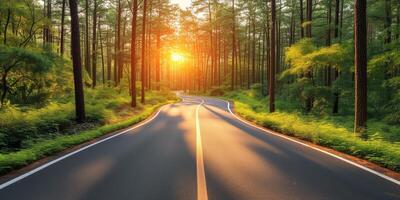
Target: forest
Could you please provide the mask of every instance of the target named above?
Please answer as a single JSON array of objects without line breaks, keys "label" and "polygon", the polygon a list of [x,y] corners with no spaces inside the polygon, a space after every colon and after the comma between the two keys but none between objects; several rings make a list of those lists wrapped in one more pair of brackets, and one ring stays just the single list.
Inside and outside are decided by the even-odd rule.
[{"label": "forest", "polygon": [[368,160],[396,171],[400,171],[400,0],[192,0],[190,6],[184,8],[168,0],[0,0],[0,173],[4,173],[43,157],[119,129],[129,126],[150,116],[161,105],[179,101],[173,91],[183,91],[191,95],[214,96],[234,102],[236,113],[253,122],[277,131]]}]

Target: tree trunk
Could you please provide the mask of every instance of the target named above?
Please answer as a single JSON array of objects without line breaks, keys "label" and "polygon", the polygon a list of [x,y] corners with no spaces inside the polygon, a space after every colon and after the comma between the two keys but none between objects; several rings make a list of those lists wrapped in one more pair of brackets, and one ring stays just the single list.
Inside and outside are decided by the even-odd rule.
[{"label": "tree trunk", "polygon": [[160,90],[160,84],[161,70],[160,66],[161,60],[161,54],[160,56],[161,50],[161,34],[159,30],[157,33],[156,50],[157,51],[156,58],[156,89],[159,90]]},{"label": "tree trunk", "polygon": [[[340,0],[336,0],[335,7],[335,26],[334,37],[336,40],[339,36],[339,20],[340,4]],[[339,111],[339,92],[336,88],[333,95],[333,108],[332,112],[333,114],[337,114]],[[338,80],[337,79],[339,75],[339,72],[337,68],[335,68],[334,73],[334,80]]]},{"label": "tree trunk", "polygon": [[60,55],[63,56],[64,54],[64,47],[65,49],[64,44],[65,46],[64,41],[64,37],[65,31],[64,27],[65,21],[65,14],[66,0],[62,0],[62,4],[61,17],[61,26],[60,43]]},{"label": "tree trunk", "polygon": [[120,83],[120,77],[122,69],[122,65],[123,65],[121,58],[121,17],[122,11],[121,0],[118,0],[117,13],[117,26],[116,45],[116,71],[114,72],[116,77],[116,85],[117,87]]},{"label": "tree trunk", "polygon": [[235,77],[234,73],[235,73],[234,69],[235,63],[236,45],[236,35],[235,21],[236,23],[235,17],[236,19],[235,12],[235,0],[232,0],[232,58],[231,75],[231,90],[234,90],[235,88]]},{"label": "tree trunk", "polygon": [[111,77],[112,61],[111,51],[110,46],[111,46],[110,41],[109,35],[109,31],[107,28],[106,37],[106,45],[107,43],[106,47],[107,61],[107,78],[108,86],[110,86]]},{"label": "tree trunk", "polygon": [[82,78],[82,73],[80,45],[80,39],[79,24],[78,13],[77,0],[69,0],[71,20],[71,52],[73,64],[74,87],[75,97],[76,119],[78,123],[82,123],[85,119],[85,113],[84,96]]},{"label": "tree trunk", "polygon": [[99,16],[99,20],[97,24],[98,24],[98,28],[99,34],[98,32],[99,38],[99,40],[98,40],[100,47],[101,60],[102,76],[102,83],[104,87],[105,84],[105,66],[104,57],[103,44],[103,40],[104,38],[102,37],[101,28],[100,18],[101,19]]},{"label": "tree trunk", "polygon": [[143,0],[143,9],[142,28],[142,39],[141,60],[141,80],[142,84],[141,91],[141,103],[144,104],[145,102],[145,88],[144,86],[146,82],[145,71],[145,55],[146,37],[146,26],[147,4],[147,0]]},{"label": "tree trunk", "polygon": [[392,11],[391,0],[385,0],[385,20],[384,25],[386,33],[385,40],[385,44],[390,44],[391,42],[392,37],[390,36],[392,35],[391,33],[392,15]]},{"label": "tree trunk", "polygon": [[311,0],[307,0],[307,18],[306,35],[309,38],[313,37],[312,36],[312,8],[313,4],[312,6],[313,1]]},{"label": "tree trunk", "polygon": [[366,11],[366,0],[355,0],[354,18],[355,36],[355,99],[355,122],[354,129],[356,133],[364,134],[366,130],[367,112],[367,39],[366,34],[367,30]]},{"label": "tree trunk", "polygon": [[137,18],[138,4],[137,0],[135,0],[133,1],[132,16],[132,22],[131,41],[131,107],[135,108],[137,106],[136,95],[136,34]]},{"label": "tree trunk", "polygon": [[270,63],[269,78],[269,109],[271,113],[276,111],[275,110],[275,78],[276,58],[276,44],[275,46],[276,40],[276,0],[271,0],[271,32],[270,37],[271,41],[270,52],[270,59],[271,65]]},{"label": "tree trunk", "polygon": [[[7,43],[7,34],[8,26],[10,21],[11,13],[11,5],[9,5],[9,8],[7,10],[7,18],[6,23],[4,28],[4,32],[3,43],[5,46]],[[8,3],[11,4],[11,2]]]},{"label": "tree trunk", "polygon": [[85,68],[89,75],[90,77],[91,75],[90,55],[90,51],[89,34],[89,0],[85,0]]},{"label": "tree trunk", "polygon": [[303,4],[303,0],[299,0],[300,2],[300,20],[301,34],[301,38],[304,38],[304,29],[303,25],[304,21],[304,11]]},{"label": "tree trunk", "polygon": [[93,30],[92,35],[92,88],[95,88],[97,83],[97,48],[96,50],[97,36],[97,0],[93,0],[94,4],[93,11],[93,22],[92,26]]}]

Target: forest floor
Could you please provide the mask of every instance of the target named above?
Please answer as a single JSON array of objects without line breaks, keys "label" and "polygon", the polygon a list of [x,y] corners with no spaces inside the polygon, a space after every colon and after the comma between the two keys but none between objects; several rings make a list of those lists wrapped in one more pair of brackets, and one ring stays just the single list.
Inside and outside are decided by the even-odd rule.
[{"label": "forest floor", "polygon": [[220,97],[233,102],[235,112],[245,119],[272,130],[310,142],[314,144],[319,145],[366,160],[397,172],[400,172],[400,126],[390,125],[376,119],[369,119],[368,126],[367,139],[363,139],[353,133],[353,124],[354,118],[351,116],[336,116],[312,114],[306,114],[295,109],[287,102],[278,100],[276,103],[277,111],[272,114],[268,112],[268,98],[259,96],[253,90],[245,90],[226,93]]},{"label": "forest floor", "polygon": [[1,111],[0,120],[0,175],[22,167],[34,162],[40,159],[57,153],[72,147],[89,141],[115,131],[125,128],[142,121],[151,115],[162,105],[178,101],[177,97],[170,92],[165,91],[161,92],[151,92],[147,93],[145,106],[140,104],[133,111],[130,107],[130,96],[127,94],[113,91],[113,89],[104,88],[104,89],[89,90],[85,91],[86,101],[86,122],[82,124],[76,124],[74,121],[74,106],[68,98],[65,100],[58,100],[39,109],[10,107]]}]

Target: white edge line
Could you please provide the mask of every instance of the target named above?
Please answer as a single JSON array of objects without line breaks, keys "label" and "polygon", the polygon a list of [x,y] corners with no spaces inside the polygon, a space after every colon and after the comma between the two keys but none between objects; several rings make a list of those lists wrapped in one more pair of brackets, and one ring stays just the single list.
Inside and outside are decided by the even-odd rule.
[{"label": "white edge line", "polygon": [[134,125],[134,127],[128,129],[113,135],[91,144],[83,147],[77,150],[51,161],[32,170],[23,174],[4,183],[0,185],[0,190],[1,190],[23,179],[40,171],[48,167],[61,161],[62,160],[87,149],[101,143],[128,132],[138,128],[150,122],[156,118],[165,106],[170,105],[168,104],[163,106],[162,106],[153,117],[136,125]]},{"label": "white edge line", "polygon": [[219,99],[220,100],[224,101],[227,103],[227,107],[229,111],[235,118],[244,123],[250,126],[258,129],[266,133],[268,133],[288,140],[296,143],[310,148],[328,155],[338,159],[352,165],[362,169],[366,171],[376,175],[389,181],[398,185],[400,185],[400,181],[397,180],[381,173],[361,165],[349,160],[331,153],[326,151],[309,145],[293,139],[284,135],[279,134],[272,132],[260,127],[254,125],[242,119],[235,114],[234,114],[230,108],[230,102],[225,100]]}]

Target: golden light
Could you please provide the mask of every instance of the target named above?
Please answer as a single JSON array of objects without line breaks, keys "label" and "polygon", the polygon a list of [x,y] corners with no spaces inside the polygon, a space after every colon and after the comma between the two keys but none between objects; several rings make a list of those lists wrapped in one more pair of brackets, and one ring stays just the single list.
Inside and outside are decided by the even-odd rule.
[{"label": "golden light", "polygon": [[171,60],[174,62],[183,62],[185,60],[185,56],[182,54],[178,52],[172,52],[171,55]]}]

